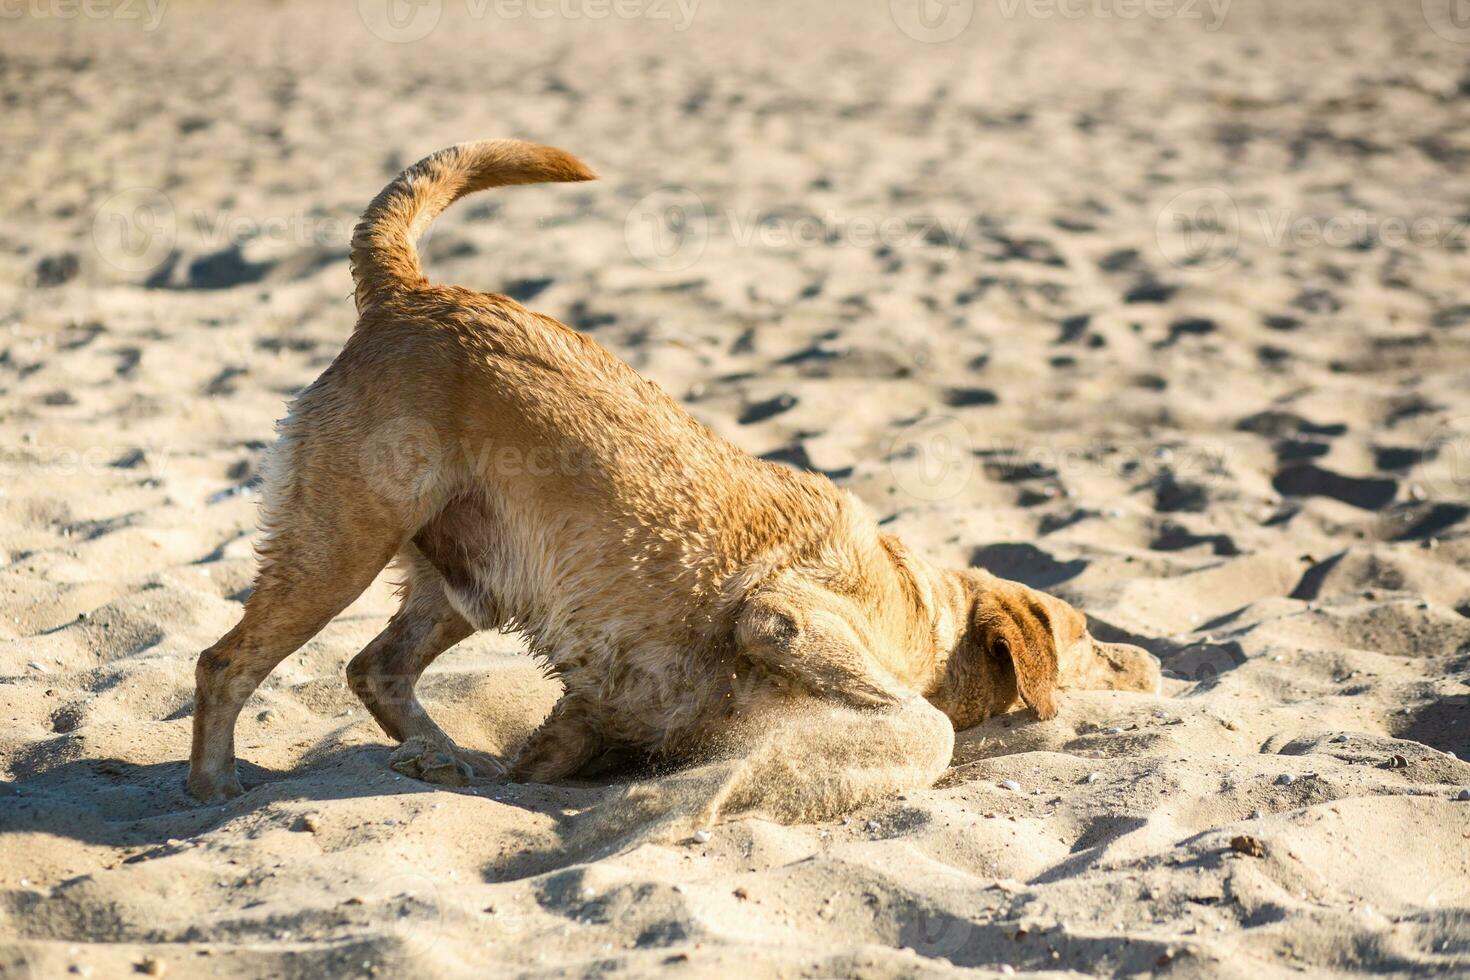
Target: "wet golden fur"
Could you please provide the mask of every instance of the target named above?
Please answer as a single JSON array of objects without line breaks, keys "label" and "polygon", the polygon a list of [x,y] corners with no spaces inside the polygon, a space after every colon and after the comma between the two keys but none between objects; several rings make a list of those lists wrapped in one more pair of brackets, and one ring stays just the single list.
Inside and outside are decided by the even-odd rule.
[{"label": "wet golden fur", "polygon": [[[505,184],[592,179],[593,174],[565,152],[508,139],[452,146],[410,168],[373,200],[353,238],[352,260],[360,322],[335,362],[293,404],[267,472],[259,574],[240,623],[199,657],[189,791],[203,800],[235,795],[233,724],[246,698],[271,670],[349,604],[395,558],[407,570],[404,602],[385,630],[348,665],[350,684],[389,736],[403,743],[392,759],[396,769],[431,781],[461,784],[478,775],[544,782],[569,776],[610,746],[673,754],[724,746],[768,712],[830,703],[832,723],[876,747],[865,784],[896,791],[943,770],[953,732],[1024,701],[1042,720],[1056,715],[1059,686],[1154,689],[1158,667],[1144,651],[1093,643],[1081,614],[1054,598],[978,570],[937,569],[880,529],[864,505],[823,478],[753,458],[701,426],[668,395],[588,338],[503,296],[427,283],[411,241],[433,217],[464,193]],[[566,687],[560,703],[509,765],[452,743],[414,698],[413,685],[430,662],[473,630],[517,629]],[[903,765],[902,737],[917,724],[934,744]]]}]

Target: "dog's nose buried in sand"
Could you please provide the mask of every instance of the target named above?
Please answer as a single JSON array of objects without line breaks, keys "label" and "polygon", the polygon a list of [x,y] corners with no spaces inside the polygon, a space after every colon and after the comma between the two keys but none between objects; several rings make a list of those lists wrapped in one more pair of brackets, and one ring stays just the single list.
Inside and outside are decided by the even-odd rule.
[{"label": "dog's nose buried in sand", "polygon": [[[188,792],[202,801],[238,795],[233,730],[245,699],[272,670],[346,607],[395,559],[407,574],[402,605],[386,627],[347,667],[350,685],[398,748],[392,767],[428,782],[463,786],[478,778],[547,783],[572,776],[605,750],[622,747],[669,759],[726,761],[713,811],[760,811],[781,820],[814,817],[934,782],[950,761],[955,731],[1022,703],[1041,720],[1055,717],[1062,687],[1156,691],[1158,663],[1142,649],[1093,641],[1081,614],[1059,599],[977,569],[939,569],[885,533],[862,503],[823,478],[752,457],[700,425],[670,397],[592,340],[505,297],[427,282],[412,241],[430,220],[466,193],[503,185],[590,180],[595,175],[564,151],[514,140],[491,140],[448,147],[406,170],[374,199],[353,235],[351,259],[359,321],[336,361],[294,402],[266,467],[258,574],[239,623],[199,657]],[[518,753],[506,761],[454,744],[413,696],[413,684],[436,657],[478,629],[516,629],[565,687],[563,697]],[[526,466],[497,466],[510,446]]]}]

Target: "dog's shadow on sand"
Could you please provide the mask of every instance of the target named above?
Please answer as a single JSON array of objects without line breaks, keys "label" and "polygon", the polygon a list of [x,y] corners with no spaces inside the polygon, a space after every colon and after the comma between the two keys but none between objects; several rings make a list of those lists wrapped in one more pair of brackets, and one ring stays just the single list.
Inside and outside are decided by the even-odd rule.
[{"label": "dog's shadow on sand", "polygon": [[[703,761],[676,766],[630,752],[610,752],[594,760],[573,779],[553,784],[520,784],[484,779],[462,788],[431,785],[393,771],[388,764],[394,745],[327,741],[276,771],[242,760],[236,766],[245,793],[234,799],[204,805],[185,793],[186,761],[140,763],[114,758],[84,758],[85,745],[70,736],[49,740],[21,753],[9,764],[16,781],[0,783],[0,835],[48,834],[122,850],[127,861],[145,861],[175,853],[230,825],[252,838],[269,832],[306,832],[308,814],[327,826],[383,824],[387,833],[409,821],[431,819],[430,803],[452,803],[444,814],[463,821],[467,811],[487,854],[500,855],[480,871],[487,880],[503,881],[537,875],[626,851],[645,843],[680,843],[725,817],[746,813],[802,824],[935,780],[942,772],[1025,746],[1054,749],[1064,735],[1017,715],[994,719],[951,742],[934,729],[949,722],[933,710],[903,709],[877,714],[824,705],[778,714]],[[373,801],[364,807],[326,805],[359,799]],[[526,812],[526,818],[504,813],[505,806]]]},{"label": "dog's shadow on sand", "polygon": [[535,836],[518,837],[504,860],[488,865],[483,872],[488,880],[508,880],[534,875],[625,850],[649,839],[668,839],[689,797],[659,789],[680,778],[680,771],[656,770],[647,758],[631,754],[610,754],[595,761],[575,779],[551,785],[503,783],[483,779],[468,787],[440,787],[394,773],[387,764],[392,745],[333,746],[288,771],[276,771],[242,760],[236,766],[245,793],[220,803],[199,803],[185,793],[186,761],[139,764],[120,759],[16,760],[16,781],[0,783],[0,835],[47,834],[132,852],[122,863],[137,863],[176,853],[191,845],[192,840],[239,820],[301,831],[308,804],[347,799],[433,797],[448,793],[522,810],[553,821],[549,830],[541,819]]}]

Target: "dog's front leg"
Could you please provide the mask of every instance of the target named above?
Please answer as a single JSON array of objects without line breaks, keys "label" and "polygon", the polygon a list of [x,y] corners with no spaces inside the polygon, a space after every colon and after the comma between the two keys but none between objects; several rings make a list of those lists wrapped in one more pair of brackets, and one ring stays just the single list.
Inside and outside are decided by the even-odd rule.
[{"label": "dog's front leg", "polygon": [[531,736],[510,767],[509,778],[516,782],[549,783],[571,776],[594,758],[605,747],[605,742],[591,718],[584,701],[576,695],[565,695],[558,701],[545,721]]},{"label": "dog's front leg", "polygon": [[393,770],[425,782],[465,787],[475,778],[499,778],[506,768],[489,754],[458,746],[433,720],[415,695],[415,686],[425,669],[441,654],[474,630],[449,604],[439,583],[420,576],[411,587],[403,606],[380,635],[352,660],[347,669],[350,685],[388,736],[402,743],[389,758]]}]

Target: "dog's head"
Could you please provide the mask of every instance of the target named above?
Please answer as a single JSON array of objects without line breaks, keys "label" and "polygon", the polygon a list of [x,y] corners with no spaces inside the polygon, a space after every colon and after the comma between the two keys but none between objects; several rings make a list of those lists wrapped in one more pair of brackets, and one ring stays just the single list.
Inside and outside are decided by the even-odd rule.
[{"label": "dog's head", "polygon": [[1158,660],[1139,647],[1102,643],[1091,638],[1084,615],[1058,598],[975,568],[951,573],[955,626],[953,646],[928,697],[961,730],[1009,709],[1019,697],[1042,721],[1057,716],[1059,690],[1068,688],[1110,689],[1157,692],[1160,675]]}]

